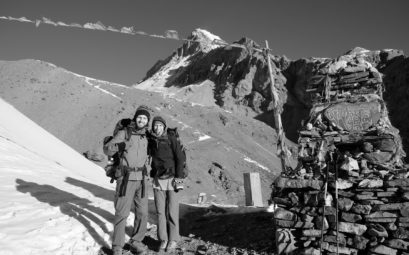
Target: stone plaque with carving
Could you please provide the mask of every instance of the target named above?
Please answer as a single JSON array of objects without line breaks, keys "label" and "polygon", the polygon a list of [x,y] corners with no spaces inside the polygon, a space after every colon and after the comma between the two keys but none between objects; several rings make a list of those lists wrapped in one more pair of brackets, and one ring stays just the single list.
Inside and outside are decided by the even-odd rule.
[{"label": "stone plaque with carving", "polygon": [[326,109],[324,113],[325,117],[336,125],[346,130],[353,132],[357,132],[362,131],[367,129],[371,126],[377,123],[381,116],[381,107],[380,103],[376,102],[364,102],[360,103],[340,103],[332,106]]}]

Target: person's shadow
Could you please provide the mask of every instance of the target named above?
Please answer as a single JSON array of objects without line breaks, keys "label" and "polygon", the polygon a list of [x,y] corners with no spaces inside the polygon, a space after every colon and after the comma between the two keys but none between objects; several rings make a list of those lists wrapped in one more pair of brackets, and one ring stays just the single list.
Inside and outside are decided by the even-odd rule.
[{"label": "person's shadow", "polygon": [[85,226],[90,234],[98,244],[105,247],[110,247],[107,243],[98,233],[91,223],[92,222],[96,224],[107,234],[111,234],[107,228],[106,223],[96,216],[97,215],[101,216],[109,222],[113,222],[113,215],[107,211],[92,205],[90,200],[79,197],[71,193],[61,190],[50,185],[42,185],[32,182],[28,182],[21,179],[16,179],[16,188],[19,192],[28,193],[39,201],[59,208],[62,213],[76,219]]}]

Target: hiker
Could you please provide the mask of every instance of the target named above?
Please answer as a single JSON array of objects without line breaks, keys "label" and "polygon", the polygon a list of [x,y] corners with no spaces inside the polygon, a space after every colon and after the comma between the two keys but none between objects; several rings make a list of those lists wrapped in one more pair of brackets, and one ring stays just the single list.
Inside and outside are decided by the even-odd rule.
[{"label": "hiker", "polygon": [[112,244],[113,255],[121,255],[125,240],[125,232],[126,222],[132,208],[135,215],[134,226],[129,242],[130,250],[138,254],[143,254],[146,248],[142,241],[144,239],[147,228],[148,208],[147,185],[145,185],[145,179],[147,175],[149,164],[147,149],[148,149],[147,130],[150,117],[150,114],[146,106],[139,106],[136,111],[134,117],[128,126],[118,131],[110,141],[104,147],[112,156],[116,153],[123,153],[122,167],[118,167],[115,173],[116,181],[116,189],[114,201],[115,210],[114,225]]},{"label": "hiker", "polygon": [[172,136],[167,133],[166,121],[160,116],[155,116],[152,121],[152,131],[149,140],[149,151],[151,158],[151,177],[152,177],[155,205],[158,218],[158,222],[157,235],[160,242],[159,250],[165,250],[168,252],[175,250],[179,239],[179,212],[178,191],[180,183],[182,183],[183,169],[185,158],[182,151],[181,145],[174,135]]}]

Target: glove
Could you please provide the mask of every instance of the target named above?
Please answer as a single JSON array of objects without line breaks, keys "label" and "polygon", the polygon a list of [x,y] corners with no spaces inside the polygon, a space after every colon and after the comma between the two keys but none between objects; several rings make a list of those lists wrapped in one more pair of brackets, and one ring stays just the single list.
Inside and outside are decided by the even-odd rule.
[{"label": "glove", "polygon": [[121,152],[125,151],[126,147],[126,146],[125,142],[119,142],[121,143],[117,143],[117,147],[119,152]]}]

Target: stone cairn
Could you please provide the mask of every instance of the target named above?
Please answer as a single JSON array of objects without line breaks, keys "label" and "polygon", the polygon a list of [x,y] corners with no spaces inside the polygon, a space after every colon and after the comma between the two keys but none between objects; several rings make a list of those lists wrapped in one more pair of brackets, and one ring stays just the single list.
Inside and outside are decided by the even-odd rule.
[{"label": "stone cairn", "polygon": [[294,169],[288,168],[274,182],[271,201],[277,206],[274,214],[277,254],[404,254],[409,255],[409,166],[402,163],[404,155],[398,130],[391,125],[385,103],[382,97],[382,75],[359,55],[346,55],[337,59],[317,64],[306,90],[312,103],[309,119],[304,122],[299,138],[298,166]]}]

